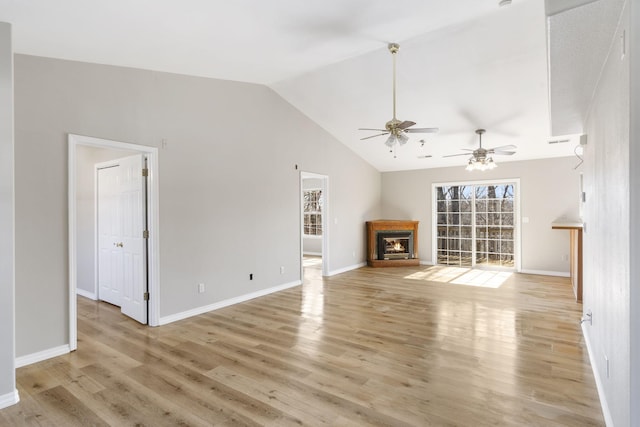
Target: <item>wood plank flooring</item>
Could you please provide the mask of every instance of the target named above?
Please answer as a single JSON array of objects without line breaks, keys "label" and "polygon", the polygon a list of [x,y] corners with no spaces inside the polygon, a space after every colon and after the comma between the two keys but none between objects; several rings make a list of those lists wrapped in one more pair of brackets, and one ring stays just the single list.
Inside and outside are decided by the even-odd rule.
[{"label": "wood plank flooring", "polygon": [[569,279],[519,274],[496,274],[450,268],[425,266],[376,269],[364,268],[322,280],[318,268],[305,268],[305,285],[157,328],[145,327],[121,315],[115,306],[78,298],[78,351],[17,370],[21,403],[0,411],[0,425],[14,426],[236,426],[287,426],[291,425],[374,426],[603,426],[604,422],[579,324],[581,305],[575,304]]}]

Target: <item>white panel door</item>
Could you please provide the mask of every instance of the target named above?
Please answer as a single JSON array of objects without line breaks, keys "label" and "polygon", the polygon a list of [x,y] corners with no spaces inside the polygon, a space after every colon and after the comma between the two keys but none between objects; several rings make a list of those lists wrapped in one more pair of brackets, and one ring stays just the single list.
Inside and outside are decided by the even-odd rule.
[{"label": "white panel door", "polygon": [[145,184],[142,174],[143,164],[143,155],[136,155],[111,162],[114,166],[98,170],[98,269],[99,299],[121,307],[122,313],[142,323],[147,323],[147,302],[144,295],[147,291],[146,250],[146,241],[143,235],[146,223]]},{"label": "white panel door", "polygon": [[122,292],[123,272],[123,255],[119,246],[121,241],[122,231],[119,190],[119,166],[98,169],[97,178],[98,201],[97,205],[98,251],[98,295],[99,299],[115,305],[120,306]]},{"label": "white panel door", "polygon": [[145,227],[145,183],[142,175],[143,165],[143,159],[142,155],[128,157],[120,160],[120,202],[122,213],[123,232],[122,236],[123,270],[123,281],[121,305],[122,313],[142,323],[147,323],[147,302],[144,297],[147,291],[146,274],[146,243],[143,234]]}]

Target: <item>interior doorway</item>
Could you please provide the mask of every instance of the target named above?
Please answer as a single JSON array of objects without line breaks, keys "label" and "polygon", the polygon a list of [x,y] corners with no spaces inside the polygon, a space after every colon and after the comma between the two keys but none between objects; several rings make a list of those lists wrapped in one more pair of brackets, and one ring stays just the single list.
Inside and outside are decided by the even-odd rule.
[{"label": "interior doorway", "polygon": [[322,276],[328,276],[329,268],[328,246],[329,226],[328,216],[329,208],[328,185],[328,176],[307,172],[301,172],[300,178],[301,198],[301,265],[303,278],[305,268],[319,270]]},{"label": "interior doorway", "polygon": [[98,300],[107,302],[120,308],[123,314],[143,324],[148,324],[148,273],[147,269],[148,249],[146,244],[147,210],[146,196],[147,178],[146,169],[147,158],[143,153],[95,164],[95,232],[97,245],[94,245],[96,275],[93,287],[97,294]]},{"label": "interior doorway", "polygon": [[159,252],[158,243],[159,239],[158,218],[158,171],[157,148],[122,142],[69,134],[68,138],[69,146],[69,273],[69,325],[70,347],[72,351],[77,349],[77,295],[98,299],[97,254],[98,249],[96,197],[97,191],[97,180],[96,163],[135,155],[142,160],[146,159],[147,179],[146,187],[147,223],[145,229],[149,232],[146,241],[148,255],[145,257],[148,285],[148,314],[144,312],[145,322],[154,327],[159,324]]}]

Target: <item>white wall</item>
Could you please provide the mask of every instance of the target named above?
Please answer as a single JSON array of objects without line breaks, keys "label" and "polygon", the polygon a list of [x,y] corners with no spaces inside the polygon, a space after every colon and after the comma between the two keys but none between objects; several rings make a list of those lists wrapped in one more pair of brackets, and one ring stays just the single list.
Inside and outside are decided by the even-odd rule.
[{"label": "white wall", "polygon": [[579,163],[576,157],[560,158],[514,162],[502,162],[497,158],[498,167],[492,171],[476,172],[466,171],[464,161],[457,167],[442,168],[400,172],[390,172],[382,174],[383,214],[384,219],[410,219],[419,221],[419,256],[422,262],[434,262],[432,251],[432,184],[437,183],[520,178],[521,209],[521,217],[527,217],[529,222],[521,225],[522,261],[521,270],[532,272],[543,272],[555,274],[569,274],[569,262],[562,258],[569,254],[569,237],[566,231],[551,229],[551,222],[561,218],[574,219],[578,217],[579,203],[579,172],[573,169]]},{"label": "white wall", "polygon": [[[584,211],[586,230],[584,237],[584,310],[593,312],[593,326],[586,323],[583,327],[600,391],[605,415],[609,425],[622,426],[639,425],[640,419],[631,419],[632,407],[637,414],[638,400],[631,401],[631,372],[636,370],[640,360],[631,358],[631,345],[638,345],[638,324],[632,325],[632,314],[637,316],[638,306],[632,304],[632,288],[637,292],[638,283],[630,282],[631,266],[637,269],[638,253],[630,253],[631,237],[630,231],[637,233],[636,227],[630,228],[630,224],[637,222],[637,210],[635,217],[631,217],[630,194],[630,159],[635,167],[638,157],[630,157],[638,152],[631,149],[629,137],[630,83],[629,54],[622,56],[620,37],[623,31],[629,34],[629,8],[627,3],[623,11],[620,25],[615,35],[608,35],[612,40],[611,48],[592,101],[585,125],[588,141],[586,148],[584,180],[586,196]],[[609,359],[609,375],[607,375],[606,357]],[[634,172],[635,182],[638,182],[637,172]]]},{"label": "white wall", "polygon": [[14,293],[14,156],[13,107],[13,61],[11,28],[10,24],[0,22],[0,235],[2,239],[0,246],[0,408],[16,402],[17,394],[15,386]]},{"label": "white wall", "polygon": [[96,298],[95,291],[95,253],[96,249],[95,236],[95,164],[102,162],[132,155],[133,153],[122,150],[112,150],[79,145],[76,150],[76,191],[77,201],[76,205],[77,233],[76,241],[77,255],[77,289],[85,296]]},{"label": "white wall", "polygon": [[[268,88],[264,86],[132,69],[16,55],[15,89],[16,99],[16,208],[17,354],[23,356],[68,343],[67,322],[68,275],[67,242],[67,132],[159,147],[159,168],[161,317],[165,317],[276,286],[297,283],[300,279],[300,169],[330,176],[331,219],[329,267],[335,271],[365,261],[363,222],[380,216],[380,174]],[[197,283],[206,283],[206,293],[198,294]]]},{"label": "white wall", "polygon": [[[630,362],[630,402],[640,402],[640,248],[640,223],[634,219],[630,224],[631,254],[630,261]],[[630,9],[630,24],[628,28],[628,34],[630,57],[630,84],[631,88],[630,111],[630,153],[629,158],[636,162],[640,157],[640,0],[633,0],[629,1]],[[630,218],[635,219],[640,218],[640,168],[632,167],[630,171],[630,179],[631,203]],[[631,413],[630,417],[632,425],[640,425],[640,405],[631,403]]]}]

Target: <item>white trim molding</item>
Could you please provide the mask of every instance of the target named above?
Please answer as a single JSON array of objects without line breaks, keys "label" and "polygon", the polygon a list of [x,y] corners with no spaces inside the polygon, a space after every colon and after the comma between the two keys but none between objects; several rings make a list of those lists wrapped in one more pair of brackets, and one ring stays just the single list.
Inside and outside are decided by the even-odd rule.
[{"label": "white trim molding", "polygon": [[13,405],[18,403],[20,401],[19,394],[17,390],[14,390],[14,391],[1,396],[0,397],[0,409],[2,409]]},{"label": "white trim molding", "polygon": [[606,426],[610,427],[614,426],[613,420],[606,397],[600,375],[597,368],[597,363],[593,356],[593,350],[587,330],[587,323],[582,323],[582,330],[593,373],[600,401],[602,411]]},{"label": "white trim molding", "polygon": [[208,305],[189,310],[160,318],[159,325],[164,325],[219,309],[247,301],[253,299],[301,285],[303,283],[298,280],[258,291],[232,298]]},{"label": "white trim molding", "polygon": [[77,288],[76,290],[76,294],[83,297],[96,301],[98,299],[96,294],[94,292],[90,292],[83,289]]},{"label": "white trim molding", "polygon": [[332,276],[358,269],[367,265],[367,263],[366,262],[363,262],[356,264],[345,267],[340,269],[334,270],[329,272],[327,276]]},{"label": "white trim molding", "polygon": [[532,270],[524,269],[519,271],[519,273],[525,274],[542,275],[548,276],[563,277],[570,277],[570,273],[568,272],[551,271],[541,270]]},{"label": "white trim molding", "polygon": [[23,356],[17,357],[15,361],[16,368],[18,368],[33,364],[39,362],[66,354],[70,353],[71,351],[70,345],[65,345],[53,348]]}]

